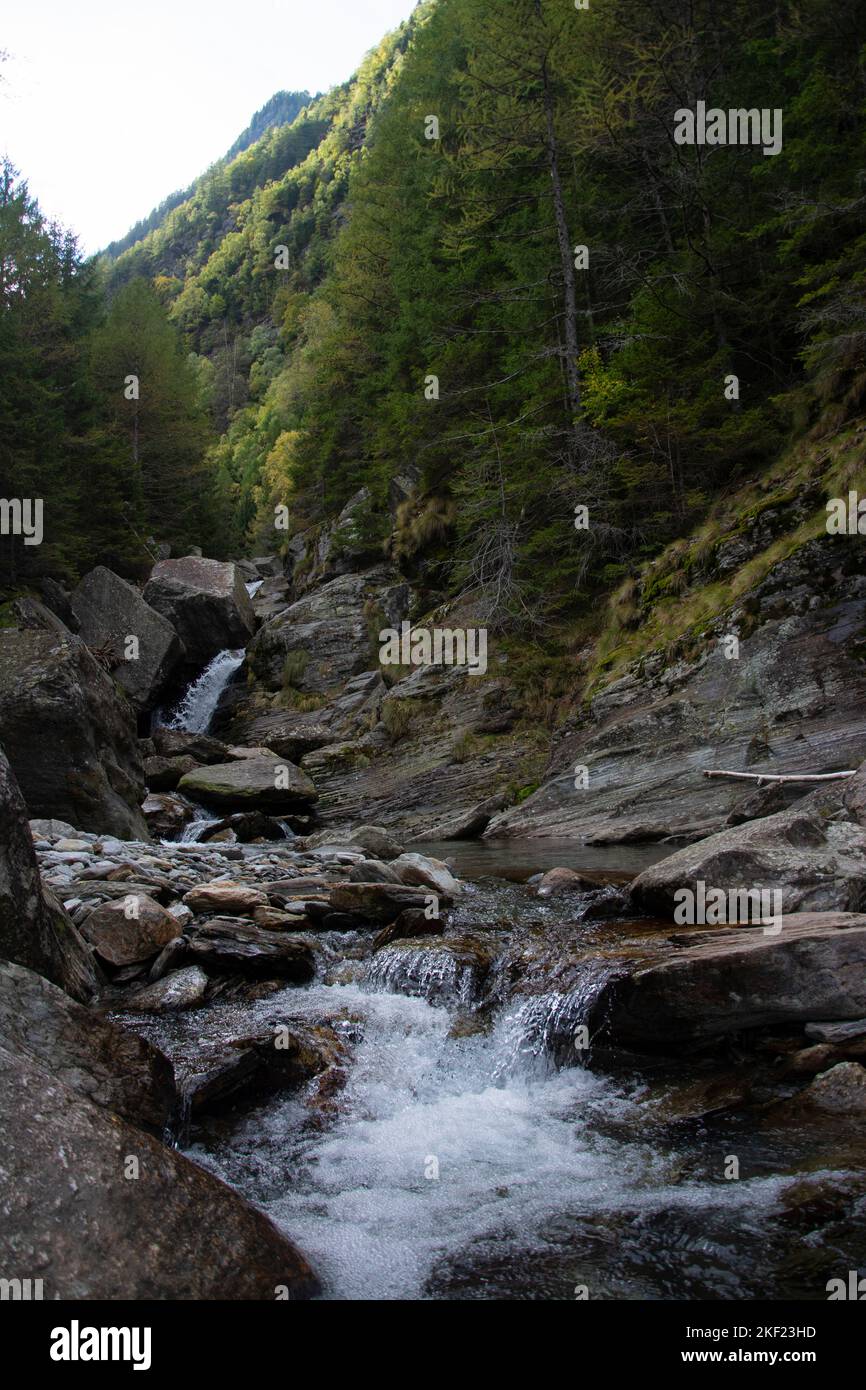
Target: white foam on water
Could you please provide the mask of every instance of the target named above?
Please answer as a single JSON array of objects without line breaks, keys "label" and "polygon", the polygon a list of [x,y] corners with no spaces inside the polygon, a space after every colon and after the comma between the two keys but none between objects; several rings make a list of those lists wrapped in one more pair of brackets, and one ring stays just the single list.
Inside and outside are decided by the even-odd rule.
[{"label": "white foam on water", "polygon": [[169,719],[159,721],[164,727],[192,732],[206,732],[225,686],[244,660],[245,650],[241,649],[225,649],[216,655],[210,663],[190,685]]},{"label": "white foam on water", "polygon": [[[449,1013],[421,999],[390,993],[372,993],[355,985],[315,986],[286,996],[287,1014],[317,1017],[343,1008],[364,1019],[337,1118],[312,1134],[298,1127],[298,1100],[276,1100],[240,1125],[217,1159],[195,1150],[193,1155],[260,1202],[309,1258],[322,1278],[327,1298],[385,1300],[424,1298],[427,1280],[437,1264],[479,1242],[521,1252],[543,1243],[543,1226],[574,1210],[604,1213],[623,1207],[754,1203],[753,1187],[761,1185],[765,1210],[771,1182],[671,1188],[670,1160],[639,1140],[624,1143],[603,1137],[589,1120],[593,1113],[624,1114],[633,1104],[611,1081],[582,1069],[519,1072],[514,1023],[518,1009],[508,1009],[491,1034],[449,1039]],[[436,1160],[439,1178],[426,1177]]]}]

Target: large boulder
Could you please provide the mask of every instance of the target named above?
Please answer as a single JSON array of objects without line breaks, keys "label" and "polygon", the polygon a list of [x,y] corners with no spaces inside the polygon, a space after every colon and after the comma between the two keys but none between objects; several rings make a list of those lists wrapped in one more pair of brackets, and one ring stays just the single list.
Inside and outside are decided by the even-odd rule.
[{"label": "large boulder", "polygon": [[678,949],[610,984],[598,1001],[598,1016],[605,1020],[605,1031],[614,1042],[637,1045],[693,1042],[760,1027],[776,1027],[828,1020],[861,1020],[866,1012],[866,914],[805,912],[782,918],[776,935],[758,926],[742,926],[717,931],[696,929],[677,936]]},{"label": "large boulder", "polygon": [[94,995],[100,983],[91,955],[69,916],[42,886],[23,799],[6,757],[0,748],[0,957],[37,972],[60,986],[76,999],[86,1001]]},{"label": "large boulder", "polygon": [[690,845],[644,870],[632,884],[631,900],[638,909],[671,916],[679,889],[695,891],[700,881],[706,889],[737,890],[761,889],[780,891],[782,912],[859,911],[866,909],[866,827],[851,819],[837,791],[823,790],[811,794],[785,811],[730,828]]},{"label": "large boulder", "polygon": [[161,1134],[177,1100],[172,1066],[165,1056],[146,1040],[117,1027],[70,999],[62,990],[28,969],[0,960],[0,1034],[7,1049],[21,1056],[25,1056],[81,1095],[137,1124]]},{"label": "large boulder", "polygon": [[[91,648],[110,647],[117,661],[112,673],[138,711],[153,708],[184,655],[183,646],[172,624],[145,601],[137,589],[107,568],[100,566],[89,572],[72,593],[70,602],[79,624],[80,635]],[[125,656],[129,637],[137,639],[137,655],[127,660]]]},{"label": "large boulder", "polygon": [[72,633],[30,629],[0,629],[0,728],[4,750],[15,773],[31,817],[64,819],[78,828],[128,839],[148,839],[148,831],[139,807],[144,795],[144,781],[132,707],[84,644]]},{"label": "large boulder", "polygon": [[192,556],[174,560],[164,560],[154,566],[144,592],[144,600],[171,623],[184,645],[188,667],[201,668],[221,651],[245,646],[255,632],[255,619],[249,596],[237,567],[232,563]]},{"label": "large boulder", "polygon": [[188,773],[179,780],[178,789],[181,793],[214,806],[241,806],[246,809],[292,809],[308,805],[317,798],[316,788],[304,772],[285,760],[258,757],[239,759],[233,762],[202,767]]},{"label": "large boulder", "polygon": [[249,663],[256,676],[273,688],[279,688],[290,657],[291,683],[304,692],[325,693],[343,686],[353,677],[370,669],[372,652],[370,629],[370,612],[392,613],[398,624],[408,608],[409,592],[405,584],[389,584],[386,572],[377,570],[366,574],[345,574],[320,586],[285,609],[261,628],[248,652]]},{"label": "large boulder", "polygon": [[263,1215],[208,1172],[112,1112],[100,1108],[27,1055],[0,1048],[0,1169],[4,1176],[3,1220],[0,1224],[0,1265],[7,1277],[24,1277],[34,1272],[43,1280],[45,1299],[176,1300],[241,1300],[309,1297],[318,1291],[317,1279],[303,1256]]}]

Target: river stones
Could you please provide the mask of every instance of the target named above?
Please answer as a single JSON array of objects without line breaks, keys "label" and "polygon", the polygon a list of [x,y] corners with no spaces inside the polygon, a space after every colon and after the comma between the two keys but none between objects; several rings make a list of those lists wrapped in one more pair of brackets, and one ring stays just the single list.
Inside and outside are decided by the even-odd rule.
[{"label": "river stones", "polygon": [[[100,566],[86,574],[70,597],[70,604],[78,620],[80,636],[92,648],[110,648],[118,659],[112,673],[138,711],[153,708],[176,668],[184,658],[184,648],[172,624],[144,600],[137,589],[107,568]],[[134,659],[126,659],[126,649],[130,636],[138,640]]]},{"label": "river stones", "polygon": [[125,995],[122,1002],[123,1011],[160,1013],[176,1012],[193,1007],[203,1000],[208,984],[208,977],[200,967],[193,965],[174,971],[142,989]]},{"label": "river stones", "polygon": [[185,825],[195,818],[195,809],[184,797],[171,793],[149,793],[142,804],[142,813],[152,833],[158,838],[171,839],[180,834]]},{"label": "river stones", "polygon": [[565,893],[597,888],[598,883],[571,869],[564,867],[557,867],[544,873],[535,888],[536,896],[543,898],[561,895]]},{"label": "river stones", "polygon": [[13,769],[31,817],[66,820],[79,829],[126,838],[147,839],[148,831],[139,806],[144,796],[144,782],[132,707],[78,636],[35,629],[0,629],[0,723],[4,751]]},{"label": "river stones", "polygon": [[127,889],[122,899],[105,903],[93,911],[81,924],[82,935],[90,942],[99,956],[108,964],[118,967],[146,961],[157,955],[168,942],[181,933],[181,926],[175,917],[152,898],[142,893],[130,893]]},{"label": "river stones", "polygon": [[351,866],[348,877],[349,881],[362,883],[377,882],[395,884],[399,884],[404,881],[394,867],[379,860],[367,858]]},{"label": "river stones", "polygon": [[144,601],[166,618],[176,631],[186,651],[187,666],[199,670],[221,651],[244,647],[255,630],[255,616],[240,573],[233,563],[191,556],[173,560],[163,560],[154,566],[144,592]]},{"label": "river stones", "polygon": [[[4,1207],[0,1238],[0,1261],[5,1272],[38,1271],[46,1300],[196,1300],[303,1299],[318,1293],[318,1282],[306,1259],[267,1218],[211,1174],[109,1110],[100,1108],[33,1060],[4,1048],[0,1048],[0,1169],[4,1174]],[[136,1179],[131,1179],[131,1159],[135,1160]]]},{"label": "river stones", "polygon": [[844,1061],[821,1073],[796,1099],[800,1104],[836,1114],[848,1114],[866,1117],[866,1068],[856,1062]]},{"label": "river stones", "polygon": [[185,775],[178,784],[180,792],[210,805],[276,810],[297,808],[315,801],[317,797],[316,789],[306,774],[290,763],[268,758],[250,758],[200,768]]},{"label": "river stones", "polygon": [[72,1000],[62,990],[28,969],[0,960],[0,1035],[9,1051],[29,1059],[82,1096],[160,1134],[176,1101],[172,1067],[162,1053],[147,1041],[117,1027]]},{"label": "river stones", "polygon": [[394,859],[391,866],[403,883],[410,885],[423,886],[444,897],[452,898],[460,892],[460,884],[443,861],[416,853],[407,852]]},{"label": "river stones", "polygon": [[198,886],[184,895],[183,902],[194,913],[219,912],[242,915],[249,913],[260,907],[268,907],[268,899],[265,893],[250,886],[237,883],[221,882],[215,882]]},{"label": "river stones", "polygon": [[224,918],[214,918],[191,930],[188,939],[188,952],[193,959],[214,970],[233,971],[259,978],[281,978],[297,984],[307,983],[313,976],[315,969],[313,952],[307,943],[281,933],[269,932],[254,925]]},{"label": "river stones", "polygon": [[429,905],[432,890],[406,885],[394,885],[387,883],[376,882],[372,883],[347,883],[333,887],[329,895],[329,903],[334,912],[346,914],[355,919],[383,925],[393,921],[407,908],[418,908],[423,909]]},{"label": "river stones", "polygon": [[88,1001],[100,985],[100,974],[86,945],[69,916],[52,895],[42,884],[24,802],[8,761],[0,748],[0,954],[8,960],[37,972],[61,987],[77,1000]]}]

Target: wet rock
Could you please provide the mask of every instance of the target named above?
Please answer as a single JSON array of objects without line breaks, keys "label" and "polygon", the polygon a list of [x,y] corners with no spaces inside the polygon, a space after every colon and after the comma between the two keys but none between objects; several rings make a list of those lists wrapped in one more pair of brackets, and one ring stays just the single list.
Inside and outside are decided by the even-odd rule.
[{"label": "wet rock", "polygon": [[233,832],[239,842],[246,843],[256,840],[283,842],[286,837],[280,822],[258,811],[236,813],[214,823],[203,830],[199,838],[199,843],[205,843],[228,830]]},{"label": "wet rock", "polygon": [[176,1099],[172,1067],[164,1056],[148,1042],[109,1023],[69,998],[67,994],[34,972],[0,960],[0,1036],[9,1052],[25,1057],[78,1094],[160,1134],[169,1117]]},{"label": "wet rock", "polygon": [[383,928],[373,940],[373,949],[374,953],[396,940],[430,936],[440,936],[444,934],[447,917],[445,913],[435,918],[428,917],[425,911],[419,908],[411,908],[403,910],[391,924]]},{"label": "wet rock", "polygon": [[64,638],[43,630],[0,629],[0,723],[4,751],[15,773],[31,817],[65,819],[80,829],[114,834],[123,839],[148,839],[147,827],[139,808],[145,789],[132,708],[80,639],[68,633]]},{"label": "wet rock", "polygon": [[[4,1270],[35,1270],[43,1280],[45,1299],[165,1300],[258,1299],[273,1301],[277,1288],[286,1287],[292,1299],[309,1297],[318,1291],[317,1280],[303,1256],[263,1215],[208,1172],[110,1112],[93,1104],[29,1059],[3,1049],[0,1070],[0,1167],[4,1174],[4,1216],[0,1238],[0,1256]],[[138,1160],[138,1180],[126,1180],[131,1155]]]},{"label": "wet rock", "polygon": [[85,943],[68,914],[42,885],[23,799],[8,762],[0,748],[0,956],[46,977],[77,1000],[86,1001],[94,995],[100,984],[101,976]]},{"label": "wet rock", "polygon": [[194,965],[173,971],[154,983],[123,998],[122,1007],[124,1011],[161,1013],[181,1011],[195,1006],[203,1000],[208,984],[208,977],[200,967]]},{"label": "wet rock", "polygon": [[[149,969],[147,979],[152,982],[156,982],[162,979],[169,971],[177,969],[186,956],[188,943],[184,936],[176,936],[167,943]],[[180,917],[177,910],[180,906],[187,915],[188,920],[192,918],[192,914],[182,904],[175,904],[169,912],[182,927],[186,925],[184,918]]]},{"label": "wet rock", "polygon": [[187,666],[199,670],[221,651],[245,646],[255,630],[255,619],[249,597],[237,568],[233,563],[195,557],[162,561],[154,566],[144,592],[144,601],[171,622],[185,648]]},{"label": "wet rock", "polygon": [[268,899],[264,892],[243,884],[227,882],[214,882],[198,886],[184,895],[183,902],[193,913],[220,912],[242,915],[250,913],[259,907],[267,907]]},{"label": "wet rock", "polygon": [[291,764],[280,760],[254,758],[200,768],[185,775],[179,783],[180,791],[208,804],[216,806],[238,806],[260,809],[297,808],[315,801],[317,796],[316,789],[306,774]]},{"label": "wet rock", "polygon": [[188,947],[191,957],[205,966],[222,971],[234,971],[251,976],[285,979],[298,984],[307,983],[314,975],[314,955],[307,943],[280,933],[269,932],[253,925],[227,919],[215,918],[192,930],[188,938]]},{"label": "wet rock", "polygon": [[309,1026],[292,1019],[287,1025],[279,1024],[270,1032],[232,1040],[224,1050],[225,1055],[204,1073],[191,1079],[186,1091],[192,1112],[196,1114],[221,1108],[228,1102],[236,1105],[241,1100],[248,1102],[265,1094],[298,1088],[329,1068],[339,1068],[343,1076],[347,1053],[345,1044],[332,1029],[320,1026]]},{"label": "wet rock", "polygon": [[443,861],[416,853],[403,853],[393,861],[392,867],[404,884],[427,887],[433,892],[450,899],[459,894],[461,886]]},{"label": "wet rock", "polygon": [[[112,673],[138,711],[153,708],[173,673],[184,657],[184,649],[172,624],[144,600],[137,589],[107,568],[100,566],[86,574],[71,596],[70,603],[78,620],[81,637],[92,648],[110,648],[118,659]],[[138,639],[136,659],[125,659],[127,639],[131,636]]]},{"label": "wet rock", "polygon": [[373,923],[386,924],[393,921],[407,908],[426,908],[432,890],[404,885],[398,886],[385,883],[346,883],[332,888],[328,899],[334,911],[347,914],[356,919]]},{"label": "wet rock", "polygon": [[673,914],[676,892],[684,887],[696,891],[697,882],[722,890],[755,888],[781,891],[782,912],[827,911],[857,911],[866,906],[866,829],[835,813],[838,802],[834,794],[822,791],[814,793],[786,811],[723,831],[680,851],[646,869],[634,882],[631,897],[636,908],[653,913]]},{"label": "wet rock", "polygon": [[855,1062],[846,1061],[838,1063],[817,1077],[796,1099],[801,1104],[837,1114],[866,1115],[866,1068]]},{"label": "wet rock", "polygon": [[536,886],[536,896],[541,897],[559,896],[566,893],[591,889],[599,886],[596,882],[573,870],[563,867],[558,867],[544,873]]},{"label": "wet rock", "polygon": [[[169,941],[181,934],[181,927],[178,921],[151,897],[143,894],[126,892],[122,900],[105,903],[93,911],[82,923],[81,932],[102,960],[113,966],[123,966],[146,961],[156,956]],[[136,916],[127,915],[127,905],[133,901],[136,906]]]},{"label": "wet rock", "polygon": [[675,1042],[717,1037],[744,1029],[806,1023],[827,1018],[860,1019],[866,1008],[866,914],[802,913],[783,918],[778,935],[765,934],[762,928],[745,926],[715,931],[698,929],[678,934],[678,941],[694,941],[667,954],[661,961],[636,968],[627,979],[611,985],[601,1003],[611,1039],[625,1044]]}]

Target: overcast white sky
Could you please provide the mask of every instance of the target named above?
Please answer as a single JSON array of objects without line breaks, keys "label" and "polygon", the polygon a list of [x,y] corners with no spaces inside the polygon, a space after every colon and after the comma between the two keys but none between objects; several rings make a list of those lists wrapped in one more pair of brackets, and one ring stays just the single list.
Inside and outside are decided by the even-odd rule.
[{"label": "overcast white sky", "polygon": [[0,153],[7,153],[28,181],[44,212],[78,233],[84,250],[92,253],[124,233],[172,191],[189,183],[232,144],[254,114],[277,89],[323,91],[349,77],[367,51],[414,9],[415,0],[132,0],[4,0],[0,28],[0,47],[11,55],[0,71]]}]

